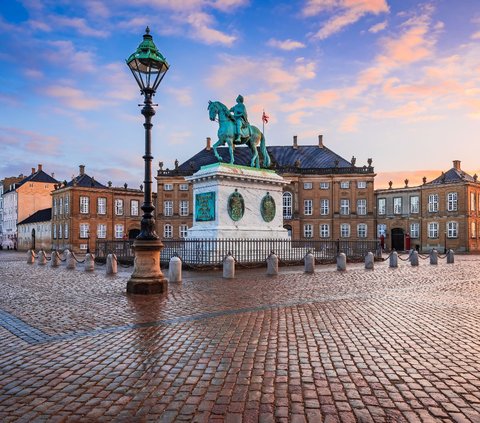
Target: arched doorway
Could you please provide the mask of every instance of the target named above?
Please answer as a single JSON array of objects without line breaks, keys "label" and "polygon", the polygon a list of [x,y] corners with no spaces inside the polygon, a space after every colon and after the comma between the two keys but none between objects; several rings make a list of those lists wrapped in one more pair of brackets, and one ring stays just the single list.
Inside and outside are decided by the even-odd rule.
[{"label": "arched doorway", "polygon": [[36,242],[36,233],[34,228],[33,227],[31,234],[32,240],[31,249],[34,250],[35,250]]},{"label": "arched doorway", "polygon": [[392,249],[394,249],[397,251],[403,251],[405,248],[405,243],[404,245],[405,237],[404,230],[401,228],[393,228],[391,231],[391,237]]},{"label": "arched doorway", "polygon": [[290,225],[284,225],[284,229],[286,229],[288,233],[288,236],[291,237],[292,237],[292,226]]},{"label": "arched doorway", "polygon": [[128,239],[136,239],[136,237],[140,234],[140,230],[138,229],[130,229],[128,233]]}]

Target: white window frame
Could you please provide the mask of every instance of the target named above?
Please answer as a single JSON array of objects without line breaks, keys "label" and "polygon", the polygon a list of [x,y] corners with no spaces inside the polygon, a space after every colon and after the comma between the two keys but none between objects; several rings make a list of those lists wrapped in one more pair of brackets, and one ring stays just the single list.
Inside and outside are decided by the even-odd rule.
[{"label": "white window frame", "polygon": [[107,235],[107,225],[105,224],[98,224],[97,227],[97,238],[100,239],[106,239]]},{"label": "white window frame", "polygon": [[54,198],[53,201],[53,216],[57,216],[57,198]]},{"label": "white window frame", "polygon": [[381,235],[387,236],[386,235],[387,229],[387,225],[385,224],[377,224],[377,236],[379,239]]},{"label": "white window frame", "polygon": [[447,194],[447,211],[457,211],[458,209],[458,196],[457,192],[451,192]]},{"label": "white window frame", "polygon": [[320,189],[324,190],[328,190],[330,187],[330,183],[328,182],[320,182]]},{"label": "white window frame", "polygon": [[188,234],[188,225],[184,224],[181,224],[179,227],[179,237],[182,238],[186,238]]},{"label": "white window frame", "polygon": [[80,207],[80,213],[83,214],[89,214],[89,197],[87,196],[81,196],[79,197]]},{"label": "white window frame", "polygon": [[139,216],[139,200],[131,200],[130,203],[130,215],[133,216]]},{"label": "white window frame", "polygon": [[473,238],[477,238],[477,225],[475,221],[472,221],[470,225],[470,237]]},{"label": "white window frame", "polygon": [[188,216],[189,214],[189,201],[187,200],[180,200],[179,211],[179,215],[182,216]]},{"label": "white window frame", "polygon": [[62,239],[63,237],[63,225],[60,223],[58,226],[58,239]]},{"label": "white window frame", "polygon": [[292,213],[293,209],[292,204],[293,206],[293,197],[292,193],[288,192],[284,192],[282,197],[283,209],[283,219],[292,219]]},{"label": "white window frame", "polygon": [[378,198],[378,215],[385,215],[386,213],[386,198]]},{"label": "white window frame", "polygon": [[79,226],[79,238],[82,239],[88,239],[89,233],[89,224],[87,223],[80,223]]},{"label": "white window frame", "polygon": [[173,201],[171,200],[165,200],[164,203],[164,216],[173,216]]},{"label": "white window frame", "polygon": [[69,225],[70,224],[66,223],[64,225],[64,239],[68,239],[69,237]]},{"label": "white window frame", "polygon": [[456,238],[458,238],[458,222],[454,221],[451,221],[447,222],[447,238],[451,239]]},{"label": "white window frame", "polygon": [[433,239],[439,238],[439,226],[438,222],[430,222],[427,224],[428,232],[428,238]]},{"label": "white window frame", "polygon": [[305,190],[309,190],[313,189],[313,183],[311,182],[304,182],[303,185],[303,189]]},{"label": "white window frame", "polygon": [[367,238],[367,234],[368,228],[367,224],[363,223],[359,223],[358,225],[357,223],[357,237],[360,238]]},{"label": "white window frame", "polygon": [[341,225],[340,223],[340,238],[350,238],[351,234],[351,228],[350,224],[346,223],[342,223]]},{"label": "white window frame", "polygon": [[105,197],[98,197],[97,200],[97,214],[105,215],[107,212],[107,198]]},{"label": "white window frame", "polygon": [[163,232],[164,238],[173,238],[173,226],[170,224],[164,224],[164,228]]},{"label": "white window frame", "polygon": [[358,199],[357,202],[357,215],[366,215],[367,213],[367,200],[365,199]]},{"label": "white window frame", "polygon": [[65,197],[64,208],[65,206],[65,215],[68,215],[69,213],[69,197],[67,194]]},{"label": "white window frame", "polygon": [[307,200],[304,200],[304,215],[313,215],[313,200],[309,199],[305,199]]},{"label": "white window frame", "polygon": [[182,191],[188,191],[188,184],[179,184],[179,190]]},{"label": "white window frame", "polygon": [[118,216],[123,216],[124,212],[124,201],[125,200],[116,198],[114,201],[114,205],[115,215]]},{"label": "white window frame", "polygon": [[173,191],[173,184],[164,184],[164,188],[163,186],[164,191]]},{"label": "white window frame", "polygon": [[59,200],[59,205],[58,209],[59,215],[63,215],[63,197],[60,197]]},{"label": "white window frame", "polygon": [[420,237],[420,223],[416,222],[414,222],[410,224],[410,238],[412,239],[416,239]]},{"label": "white window frame", "polygon": [[329,199],[320,199],[320,215],[329,215]]},{"label": "white window frame", "polygon": [[418,214],[420,210],[420,201],[419,196],[410,196],[410,213],[413,214]]},{"label": "white window frame", "polygon": [[348,181],[341,181],[340,184],[340,189],[348,189],[350,186],[350,182]]},{"label": "white window frame", "polygon": [[365,181],[357,181],[357,188],[360,189],[366,189],[367,187],[367,182]]},{"label": "white window frame", "polygon": [[393,200],[393,213],[399,215],[397,214],[402,214],[402,197],[394,197]]},{"label": "white window frame", "polygon": [[328,224],[320,224],[319,226],[319,230],[320,238],[329,238],[330,236],[330,225]]},{"label": "white window frame", "polygon": [[348,199],[340,199],[340,214],[343,215],[349,215],[350,213],[350,200]]},{"label": "white window frame", "polygon": [[123,239],[124,235],[124,225],[122,224],[115,224],[114,231],[114,235],[115,239]]},{"label": "white window frame", "polygon": [[311,224],[304,224],[303,228],[303,232],[304,238],[313,238],[313,225]]},{"label": "white window frame", "polygon": [[57,239],[57,228],[56,224],[53,224],[53,239]]},{"label": "white window frame", "polygon": [[[475,192],[470,192],[470,211],[476,211],[476,199]],[[479,200],[480,202],[480,198],[479,196]]]},{"label": "white window frame", "polygon": [[429,194],[428,199],[428,212],[438,212],[438,194]]}]

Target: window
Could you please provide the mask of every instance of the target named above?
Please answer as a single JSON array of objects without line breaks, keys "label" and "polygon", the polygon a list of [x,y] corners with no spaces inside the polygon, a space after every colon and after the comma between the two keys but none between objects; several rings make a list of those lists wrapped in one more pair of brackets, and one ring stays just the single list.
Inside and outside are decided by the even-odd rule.
[{"label": "window", "polygon": [[429,223],[428,224],[428,237],[431,238],[438,238],[438,223],[436,222],[431,222]]},{"label": "window", "polygon": [[118,239],[122,239],[124,235],[124,225],[122,224],[116,224],[115,227],[115,238]]},{"label": "window", "polygon": [[320,182],[320,189],[327,190],[329,189],[329,184],[330,186],[329,182]]},{"label": "window", "polygon": [[419,238],[420,234],[419,230],[420,228],[420,227],[419,223],[411,223],[410,226],[410,238]]},{"label": "window", "polygon": [[173,191],[173,184],[164,184],[164,191]]},{"label": "window", "polygon": [[385,215],[386,213],[386,199],[384,198],[379,198],[378,201],[378,214],[381,215]]},{"label": "window", "polygon": [[304,237],[307,238],[312,238],[313,236],[313,226],[310,224],[305,224],[304,227]]},{"label": "window", "polygon": [[57,237],[57,228],[56,224],[53,224],[53,239],[56,239]]},{"label": "window", "polygon": [[63,237],[63,226],[64,225],[60,224],[58,226],[58,232],[59,230],[58,237],[60,239],[64,238]]},{"label": "window", "polygon": [[59,215],[63,215],[63,198],[61,198],[63,197],[59,198],[59,207],[58,212],[59,210]]},{"label": "window", "polygon": [[346,215],[350,214],[349,203],[349,199],[341,199],[340,202],[340,214],[342,215]]},{"label": "window", "polygon": [[327,224],[321,224],[320,227],[320,237],[323,238],[329,238],[330,234],[329,225]]},{"label": "window", "polygon": [[475,194],[476,193],[472,192],[470,194],[470,209],[471,211],[475,211],[476,209]]},{"label": "window", "polygon": [[65,205],[64,203],[65,211],[65,215],[68,215],[69,213],[69,196],[66,196],[65,199]]},{"label": "window", "polygon": [[367,213],[367,200],[365,199],[358,199],[357,202],[357,214],[360,215],[366,215]]},{"label": "window", "polygon": [[378,239],[381,235],[385,236],[386,235],[387,225],[385,224],[378,224],[377,227],[377,235]]},{"label": "window", "polygon": [[357,236],[360,238],[366,238],[367,236],[367,224],[362,223],[357,225]]},{"label": "window", "polygon": [[103,197],[99,197],[97,200],[97,213],[100,214],[106,214],[106,198]]},{"label": "window", "polygon": [[447,210],[450,211],[457,211],[458,205],[457,192],[447,193]]},{"label": "window", "polygon": [[283,218],[286,219],[291,219],[292,217],[292,194],[289,192],[284,192],[283,195]]},{"label": "window", "polygon": [[165,224],[164,227],[164,238],[172,238],[173,236],[173,229],[172,225],[168,224]]},{"label": "window", "polygon": [[180,184],[179,186],[179,190],[182,191],[188,191],[188,184]]},{"label": "window", "polygon": [[304,214],[307,215],[312,215],[313,213],[313,201],[311,200],[304,200]]},{"label": "window", "polygon": [[187,200],[181,200],[180,203],[180,216],[188,216],[189,212],[189,201]]},{"label": "window", "polygon": [[172,216],[173,214],[173,201],[169,200],[168,200],[164,202],[164,215],[167,216]]},{"label": "window", "polygon": [[88,214],[89,212],[89,197],[85,196],[80,196],[80,213],[84,214]]},{"label": "window", "polygon": [[87,250],[87,244],[80,244],[79,246],[80,250]]},{"label": "window", "polygon": [[438,212],[438,194],[430,194],[428,197],[428,211],[431,212]]},{"label": "window", "polygon": [[366,181],[357,181],[357,188],[361,189],[365,189],[367,186],[367,185]]},{"label": "window", "polygon": [[57,200],[55,197],[53,200],[53,215],[56,216],[57,216]]},{"label": "window", "polygon": [[447,237],[450,238],[457,238],[458,236],[458,223],[456,222],[447,222]]},{"label": "window", "polygon": [[123,203],[123,199],[115,199],[115,215],[123,215]]},{"label": "window", "polygon": [[304,182],[303,187],[305,190],[309,190],[313,188],[313,186],[312,182]]},{"label": "window", "polygon": [[329,199],[321,199],[320,202],[320,214],[323,215],[328,215],[329,213]]},{"label": "window", "polygon": [[349,187],[349,181],[341,181],[340,184],[340,188],[343,189],[348,189]]},{"label": "window", "polygon": [[101,239],[105,239],[106,237],[107,232],[107,228],[106,224],[98,224],[97,227],[97,238]]},{"label": "window", "polygon": [[186,238],[187,236],[188,230],[188,226],[185,224],[181,224],[179,228],[179,234],[180,238]]},{"label": "window", "polygon": [[89,224],[80,224],[79,228],[80,230],[80,238],[84,239],[88,238],[89,234]]},{"label": "window", "polygon": [[342,238],[346,238],[350,237],[350,224],[347,224],[345,223],[340,225],[340,237]]},{"label": "window", "polygon": [[65,223],[64,228],[64,238],[67,239],[69,238],[69,227],[68,223]]},{"label": "window", "polygon": [[394,214],[401,214],[402,212],[402,198],[400,197],[394,197],[393,202],[393,208]]},{"label": "window", "polygon": [[130,205],[130,215],[133,216],[138,216],[139,214],[139,201],[137,200],[131,200]]},{"label": "window", "polygon": [[471,238],[475,238],[477,237],[476,232],[477,232],[476,229],[477,227],[476,222],[472,221],[471,224]]},{"label": "window", "polygon": [[410,199],[410,213],[419,213],[419,196],[411,196]]}]

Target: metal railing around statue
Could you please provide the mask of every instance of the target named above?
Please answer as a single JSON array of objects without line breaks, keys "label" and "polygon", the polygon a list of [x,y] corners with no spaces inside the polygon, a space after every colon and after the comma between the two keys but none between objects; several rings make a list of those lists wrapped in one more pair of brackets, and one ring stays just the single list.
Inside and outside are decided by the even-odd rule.
[{"label": "metal railing around statue", "polygon": [[[352,241],[346,240],[323,240],[319,239],[301,240],[291,240],[281,239],[277,240],[255,239],[162,239],[164,246],[161,253],[161,264],[167,266],[171,257],[176,256],[180,257],[184,266],[188,268],[203,268],[221,267],[224,259],[229,253],[234,256],[237,263],[245,265],[264,265],[267,258],[273,250],[283,265],[295,265],[302,264],[308,251],[313,254],[317,263],[334,263],[339,253],[345,253],[349,262],[362,262],[368,252],[374,252],[376,258],[381,258],[380,242],[376,240]],[[134,258],[133,240],[120,240],[118,241],[97,241],[95,255],[97,261],[105,260],[108,254],[115,254],[121,263],[132,263]]]}]

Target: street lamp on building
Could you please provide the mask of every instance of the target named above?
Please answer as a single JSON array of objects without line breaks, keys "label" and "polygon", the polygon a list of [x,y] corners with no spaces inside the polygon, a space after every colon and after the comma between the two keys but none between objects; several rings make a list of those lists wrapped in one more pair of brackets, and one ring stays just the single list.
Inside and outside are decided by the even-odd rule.
[{"label": "street lamp on building", "polygon": [[144,99],[143,107],[141,112],[145,118],[145,153],[143,157],[145,162],[144,201],[141,208],[144,213],[141,222],[141,230],[134,243],[135,257],[135,265],[133,274],[127,284],[127,292],[135,294],[155,294],[167,292],[167,282],[160,269],[160,253],[163,245],[155,231],[155,220],[153,214],[155,209],[152,200],[152,168],[151,164],[153,157],[151,153],[151,138],[152,118],[155,114],[153,98],[159,85],[169,68],[167,61],[156,47],[150,34],[150,29],[147,27],[142,41],[135,52],[130,55],[126,62],[136,80]]}]

